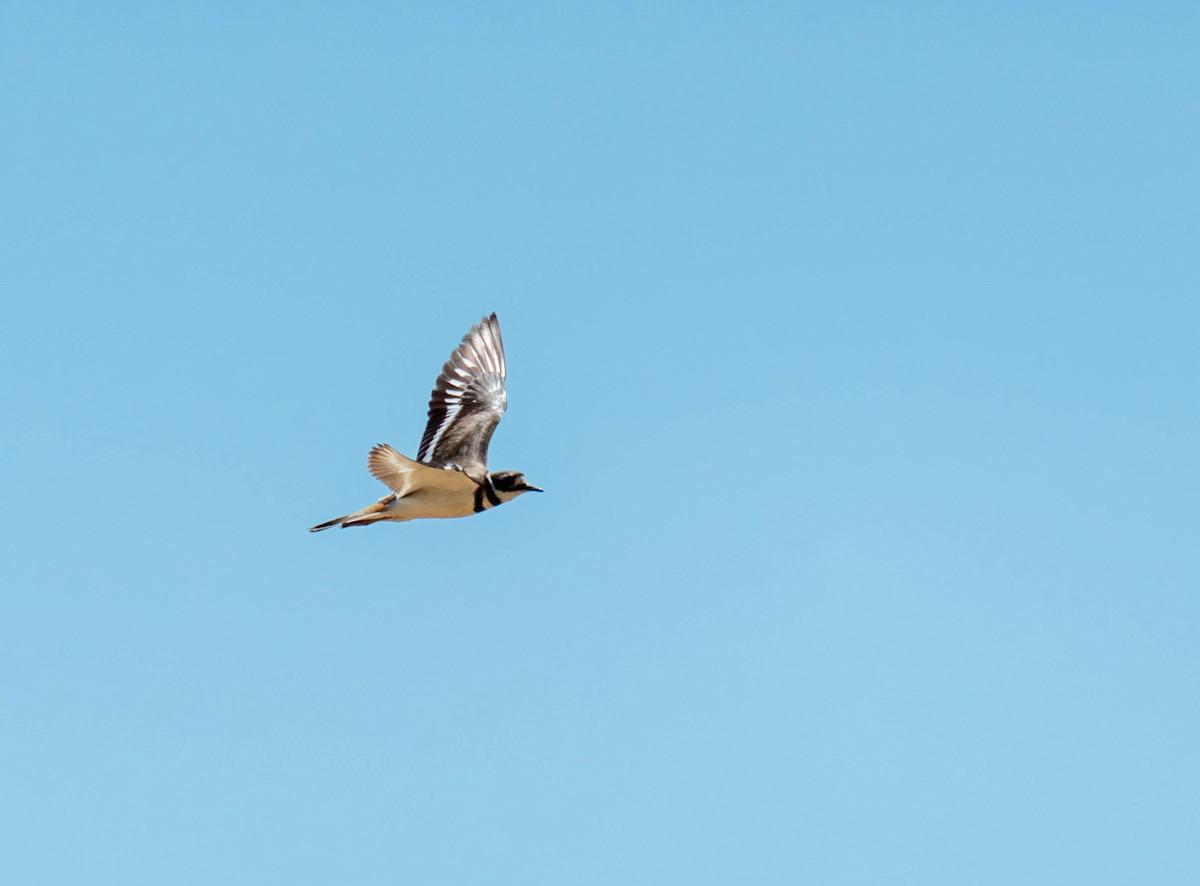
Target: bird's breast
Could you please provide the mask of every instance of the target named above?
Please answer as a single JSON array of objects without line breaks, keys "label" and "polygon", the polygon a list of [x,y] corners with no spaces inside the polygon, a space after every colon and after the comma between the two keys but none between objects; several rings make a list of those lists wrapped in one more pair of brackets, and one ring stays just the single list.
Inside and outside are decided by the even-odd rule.
[{"label": "bird's breast", "polygon": [[467,516],[475,513],[475,495],[478,485],[459,470],[421,471],[421,483],[408,494],[396,500],[388,510],[398,519],[447,518]]}]

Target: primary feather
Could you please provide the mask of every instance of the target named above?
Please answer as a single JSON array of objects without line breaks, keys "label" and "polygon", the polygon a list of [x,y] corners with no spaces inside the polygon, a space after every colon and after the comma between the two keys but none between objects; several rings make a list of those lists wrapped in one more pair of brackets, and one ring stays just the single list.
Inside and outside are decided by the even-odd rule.
[{"label": "primary feather", "polygon": [[429,402],[428,421],[418,452],[418,461],[441,467],[457,467],[477,482],[482,482],[487,473],[487,452],[490,440],[506,408],[507,402],[505,382],[506,372],[503,344],[497,318],[495,312],[473,326],[450,356],[438,377]]}]

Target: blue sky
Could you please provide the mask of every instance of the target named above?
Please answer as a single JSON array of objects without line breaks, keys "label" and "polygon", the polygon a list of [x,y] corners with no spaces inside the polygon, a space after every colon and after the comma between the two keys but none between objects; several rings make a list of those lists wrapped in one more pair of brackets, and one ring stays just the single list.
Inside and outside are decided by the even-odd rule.
[{"label": "blue sky", "polygon": [[[1195,882],[1200,811],[1200,587],[1197,448],[1200,15],[1193,4],[622,4],[594,7],[352,4],[163,5],[26,4],[0,11],[0,287],[0,384],[6,552],[0,562],[0,880],[25,884],[460,883],[1179,884]],[[468,326],[497,310],[508,350],[510,409],[491,446],[492,467],[521,469],[548,491],[478,517],[309,535],[307,526],[371,502],[385,491],[364,470],[368,447],[382,441],[414,455],[435,373]]]}]

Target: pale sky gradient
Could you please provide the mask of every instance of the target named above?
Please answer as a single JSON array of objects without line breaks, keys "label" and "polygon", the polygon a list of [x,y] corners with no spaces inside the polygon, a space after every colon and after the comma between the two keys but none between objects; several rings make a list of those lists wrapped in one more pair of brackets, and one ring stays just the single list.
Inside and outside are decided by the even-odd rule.
[{"label": "pale sky gradient", "polygon": [[[5,3],[0,12],[0,288],[0,461],[6,537],[0,575],[0,882],[16,884],[521,884],[996,884],[1194,884],[1200,865],[1200,422],[1197,411],[1200,311],[1200,8],[1193,3],[839,4],[472,5]],[[510,409],[492,444],[492,467],[520,469],[547,491],[478,517],[310,535],[305,528],[384,494],[364,468],[369,447],[385,441],[414,456],[436,371],[471,323],[497,310],[508,351]]]}]

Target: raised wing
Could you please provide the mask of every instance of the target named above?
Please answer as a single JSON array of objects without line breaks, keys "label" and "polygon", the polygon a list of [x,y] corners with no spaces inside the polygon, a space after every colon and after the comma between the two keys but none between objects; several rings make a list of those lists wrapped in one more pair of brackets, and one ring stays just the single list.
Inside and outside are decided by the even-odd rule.
[{"label": "raised wing", "polygon": [[470,329],[443,367],[431,395],[428,414],[429,418],[418,452],[418,461],[440,466],[456,465],[477,482],[482,482],[487,473],[486,460],[490,439],[506,408],[505,361],[501,336],[496,314],[492,313]]}]

